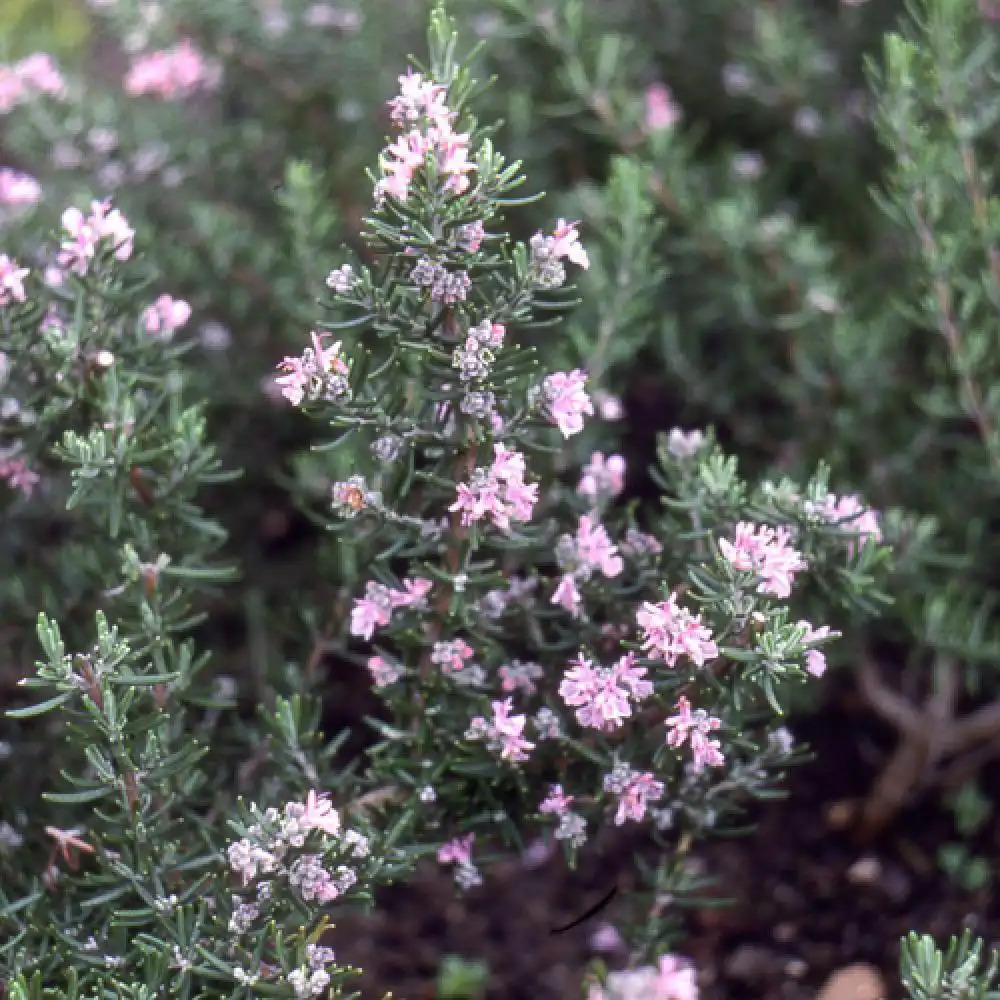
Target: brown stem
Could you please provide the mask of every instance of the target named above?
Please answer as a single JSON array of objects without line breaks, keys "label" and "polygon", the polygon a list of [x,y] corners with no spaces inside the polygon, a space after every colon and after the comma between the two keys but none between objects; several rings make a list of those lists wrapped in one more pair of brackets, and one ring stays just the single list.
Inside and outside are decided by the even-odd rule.
[{"label": "brown stem", "polygon": [[947,753],[954,754],[967,749],[977,743],[1000,738],[1000,700],[990,703],[956,721],[950,726],[945,745]]},{"label": "brown stem", "polygon": [[894,725],[901,737],[899,744],[872,786],[860,807],[858,833],[860,840],[870,841],[889,825],[917,789],[928,784],[933,768],[940,759],[949,753],[956,725],[954,715],[960,684],[959,672],[954,661],[942,661],[935,670],[935,683],[921,710],[916,708],[885,685],[873,660],[863,655],[858,670],[859,690],[877,714]]},{"label": "brown stem", "polygon": [[857,679],[860,693],[871,708],[882,718],[890,723],[903,735],[914,735],[920,731],[923,721],[917,709],[909,702],[887,686],[883,681],[877,666],[870,656],[862,655],[857,666]]}]

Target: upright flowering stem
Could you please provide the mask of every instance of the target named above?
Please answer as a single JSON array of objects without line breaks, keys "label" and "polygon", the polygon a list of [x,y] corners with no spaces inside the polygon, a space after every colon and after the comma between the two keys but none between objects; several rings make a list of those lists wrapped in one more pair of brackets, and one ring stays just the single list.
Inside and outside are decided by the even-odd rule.
[{"label": "upright flowering stem", "polygon": [[[791,521],[735,477],[735,470],[701,434],[675,432],[662,452],[680,519],[668,513],[645,532],[625,512],[626,464],[624,456],[593,451],[575,492],[533,457],[566,447],[597,411],[584,367],[548,372],[517,341],[521,330],[544,324],[567,303],[568,271],[591,264],[575,222],[562,219],[524,244],[503,233],[501,210],[520,179],[460,106],[473,85],[452,58],[453,41],[436,15],[430,72],[404,74],[389,113],[396,132],[380,158],[366,232],[371,264],[341,264],[326,279],[339,320],[315,324],[339,339],[330,347],[318,331],[300,358],[284,359],[283,391],[292,404],[324,413],[336,433],[369,437],[373,462],[360,453],[350,478],[331,487],[331,531],[349,529],[372,550],[372,574],[355,597],[349,625],[395,730],[372,750],[370,780],[408,807],[407,817],[430,838],[449,838],[439,855],[463,888],[477,883],[473,833],[518,835],[526,824],[541,823],[573,858],[600,825],[646,824],[663,832],[668,882],[675,847],[725,820],[723,788],[754,794],[792,752],[783,742],[776,750],[757,723],[774,677],[821,672],[819,645],[834,634],[788,609],[816,544],[807,529],[821,526],[843,558],[844,542],[822,517],[805,511]],[[667,962],[661,973],[671,981],[691,983],[690,973]],[[738,700],[760,714],[749,723]]]}]

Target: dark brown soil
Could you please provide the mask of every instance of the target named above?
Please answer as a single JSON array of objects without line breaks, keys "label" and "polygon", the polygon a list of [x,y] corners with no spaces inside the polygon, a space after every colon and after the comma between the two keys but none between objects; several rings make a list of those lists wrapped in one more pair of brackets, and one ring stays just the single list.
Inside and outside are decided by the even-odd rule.
[{"label": "dark brown soil", "polygon": [[[733,898],[733,906],[691,911],[687,916],[688,937],[679,948],[698,965],[703,1000],[810,1000],[833,970],[854,961],[869,961],[882,969],[896,997],[898,938],[913,928],[943,938],[968,926],[990,938],[1000,936],[1000,907],[992,887],[974,894],[961,890],[937,868],[937,846],[956,837],[949,814],[930,801],[913,807],[877,844],[861,848],[836,821],[844,802],[863,794],[889,746],[886,734],[845,695],[834,695],[822,712],[793,726],[797,736],[813,745],[817,757],[790,774],[787,800],[766,803],[757,811],[758,827],[750,836],[707,842],[695,853],[695,864],[719,880],[719,894]],[[448,874],[429,865],[412,884],[382,893],[377,915],[343,922],[333,934],[340,958],[366,970],[359,986],[365,998],[377,998],[390,990],[396,1000],[431,1000],[441,959],[450,953],[485,961],[491,971],[487,1000],[570,1000],[581,997],[580,983],[587,963],[597,955],[592,938],[601,927],[615,921],[625,903],[635,837],[613,838],[586,857],[577,872],[568,872],[558,855],[536,868],[515,857],[495,867],[483,886],[458,895]],[[551,929],[586,911],[617,881],[622,890],[602,912],[569,932],[553,934]],[[990,860],[1000,857],[1000,835],[993,821],[969,848]],[[626,956],[615,951],[603,953],[608,965],[619,966]]]}]

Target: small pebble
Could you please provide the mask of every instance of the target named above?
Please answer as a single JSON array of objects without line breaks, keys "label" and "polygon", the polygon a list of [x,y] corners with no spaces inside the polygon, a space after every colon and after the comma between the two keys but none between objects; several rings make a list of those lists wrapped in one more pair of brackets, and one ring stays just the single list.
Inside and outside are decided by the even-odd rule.
[{"label": "small pebble", "polygon": [[786,944],[794,940],[797,935],[797,928],[794,923],[788,921],[777,924],[774,928],[772,934],[775,941],[781,943]]},{"label": "small pebble", "polygon": [[725,964],[725,973],[731,979],[745,983],[758,983],[768,978],[777,965],[780,969],[780,960],[774,952],[764,947],[750,944],[742,944],[730,955]]},{"label": "small pebble", "polygon": [[817,995],[815,1000],[883,1000],[888,995],[884,981],[878,969],[866,963],[858,963],[841,969],[831,976]]},{"label": "small pebble", "polygon": [[808,973],[809,967],[807,963],[801,958],[792,958],[786,962],[784,969],[785,975],[791,979],[801,979]]},{"label": "small pebble", "polygon": [[847,829],[855,818],[857,810],[854,800],[841,800],[828,804],[825,813],[826,823],[831,829],[839,831]]},{"label": "small pebble", "polygon": [[872,886],[878,883],[882,873],[882,865],[878,858],[873,856],[864,856],[856,861],[847,869],[846,876],[849,882],[857,886]]}]

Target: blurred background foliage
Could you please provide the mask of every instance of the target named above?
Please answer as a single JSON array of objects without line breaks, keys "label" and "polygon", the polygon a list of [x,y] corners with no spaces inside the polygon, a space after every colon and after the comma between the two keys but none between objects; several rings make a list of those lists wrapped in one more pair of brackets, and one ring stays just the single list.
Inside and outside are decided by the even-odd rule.
[{"label": "blurred background foliage", "polygon": [[2,32],[2,57],[8,60],[18,60],[38,50],[51,52],[63,65],[75,65],[86,53],[86,46],[91,33],[91,23],[82,0],[5,0],[0,13],[0,28]]}]

